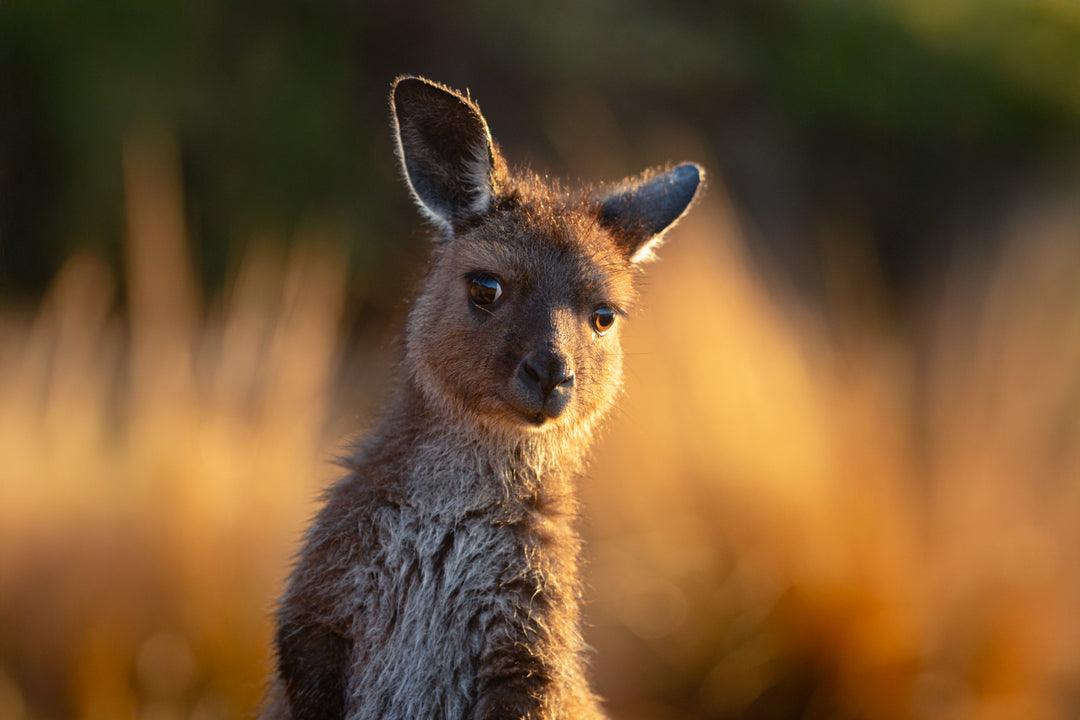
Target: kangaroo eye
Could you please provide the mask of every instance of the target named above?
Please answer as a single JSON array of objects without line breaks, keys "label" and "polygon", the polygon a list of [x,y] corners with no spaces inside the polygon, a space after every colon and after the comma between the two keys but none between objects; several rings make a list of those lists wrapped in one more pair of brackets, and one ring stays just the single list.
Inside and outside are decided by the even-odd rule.
[{"label": "kangaroo eye", "polygon": [[602,306],[593,311],[591,318],[591,325],[598,334],[602,335],[612,327],[615,321],[616,315],[615,311],[610,307],[606,306]]},{"label": "kangaroo eye", "polygon": [[490,305],[500,298],[503,292],[499,281],[491,275],[481,274],[469,278],[469,292],[472,302],[479,307],[485,307]]}]

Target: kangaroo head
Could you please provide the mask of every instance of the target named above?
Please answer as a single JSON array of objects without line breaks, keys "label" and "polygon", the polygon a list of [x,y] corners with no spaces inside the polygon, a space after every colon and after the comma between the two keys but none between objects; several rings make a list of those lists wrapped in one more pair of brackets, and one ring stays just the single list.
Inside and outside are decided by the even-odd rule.
[{"label": "kangaroo head", "polygon": [[409,315],[405,346],[406,365],[426,398],[439,412],[516,435],[561,427],[587,431],[611,403],[621,387],[620,324],[634,304],[641,263],[651,257],[664,232],[685,212],[699,191],[704,171],[692,163],[661,172],[655,171],[605,191],[565,191],[528,173],[510,173],[477,106],[459,93],[418,77],[398,78],[391,97],[400,161],[418,208],[441,230],[429,270]]}]

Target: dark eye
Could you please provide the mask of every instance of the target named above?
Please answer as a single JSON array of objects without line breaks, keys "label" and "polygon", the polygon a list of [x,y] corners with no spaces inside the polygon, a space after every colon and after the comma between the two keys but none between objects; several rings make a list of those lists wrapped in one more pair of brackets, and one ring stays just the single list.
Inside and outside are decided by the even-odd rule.
[{"label": "dark eye", "polygon": [[613,325],[615,321],[616,315],[615,311],[610,307],[606,306],[601,306],[594,311],[591,317],[591,322],[592,326],[597,333],[601,335],[608,331]]},{"label": "dark eye", "polygon": [[492,304],[501,297],[503,291],[499,281],[491,275],[482,274],[473,276],[469,278],[469,292],[472,302],[479,307],[485,307]]}]

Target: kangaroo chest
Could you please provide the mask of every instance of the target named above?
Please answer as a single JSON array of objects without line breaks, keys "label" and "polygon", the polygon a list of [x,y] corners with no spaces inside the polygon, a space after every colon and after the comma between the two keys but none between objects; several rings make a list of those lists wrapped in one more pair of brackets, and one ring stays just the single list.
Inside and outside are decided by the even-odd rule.
[{"label": "kangaroo chest", "polygon": [[500,522],[480,513],[452,523],[433,520],[405,507],[384,507],[371,517],[376,542],[367,567],[357,568],[363,613],[355,619],[357,636],[350,679],[349,718],[467,717],[484,673],[485,657],[495,644],[508,641],[527,643],[532,615],[529,601],[541,591],[541,572],[536,566],[537,554],[520,525]]}]

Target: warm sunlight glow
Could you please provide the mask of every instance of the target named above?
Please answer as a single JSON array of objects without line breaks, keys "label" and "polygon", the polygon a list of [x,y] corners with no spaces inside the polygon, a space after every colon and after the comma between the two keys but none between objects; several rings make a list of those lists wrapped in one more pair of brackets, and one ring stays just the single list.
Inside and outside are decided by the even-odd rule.
[{"label": "warm sunlight glow", "polygon": [[[803,694],[822,717],[1065,720],[1075,708],[1080,678],[1080,411],[1080,217],[1052,207],[1002,229],[1006,250],[995,270],[949,278],[910,343],[869,322],[839,334],[768,287],[747,258],[743,237],[717,177],[705,204],[678,229],[652,269],[644,306],[627,328],[628,388],[583,488],[588,541],[589,639],[596,647],[596,682],[616,718],[651,717],[661,694],[684,696],[700,717],[735,717],[775,689]],[[149,133],[127,142],[123,163],[128,186],[127,306],[118,303],[117,278],[93,255],[73,255],[34,312],[0,311],[0,599],[0,718],[30,718],[26,697],[49,703],[48,717],[229,718],[250,715],[258,701],[269,660],[270,610],[318,490],[334,476],[327,460],[343,439],[332,434],[342,344],[343,260],[332,238],[301,237],[285,258],[262,242],[241,262],[224,295],[202,309],[191,273],[174,149],[168,133]],[[363,360],[383,369],[393,360],[391,343],[359,349]],[[361,388],[373,400],[386,390],[381,370]],[[852,317],[873,317],[865,308],[838,308]]]}]

